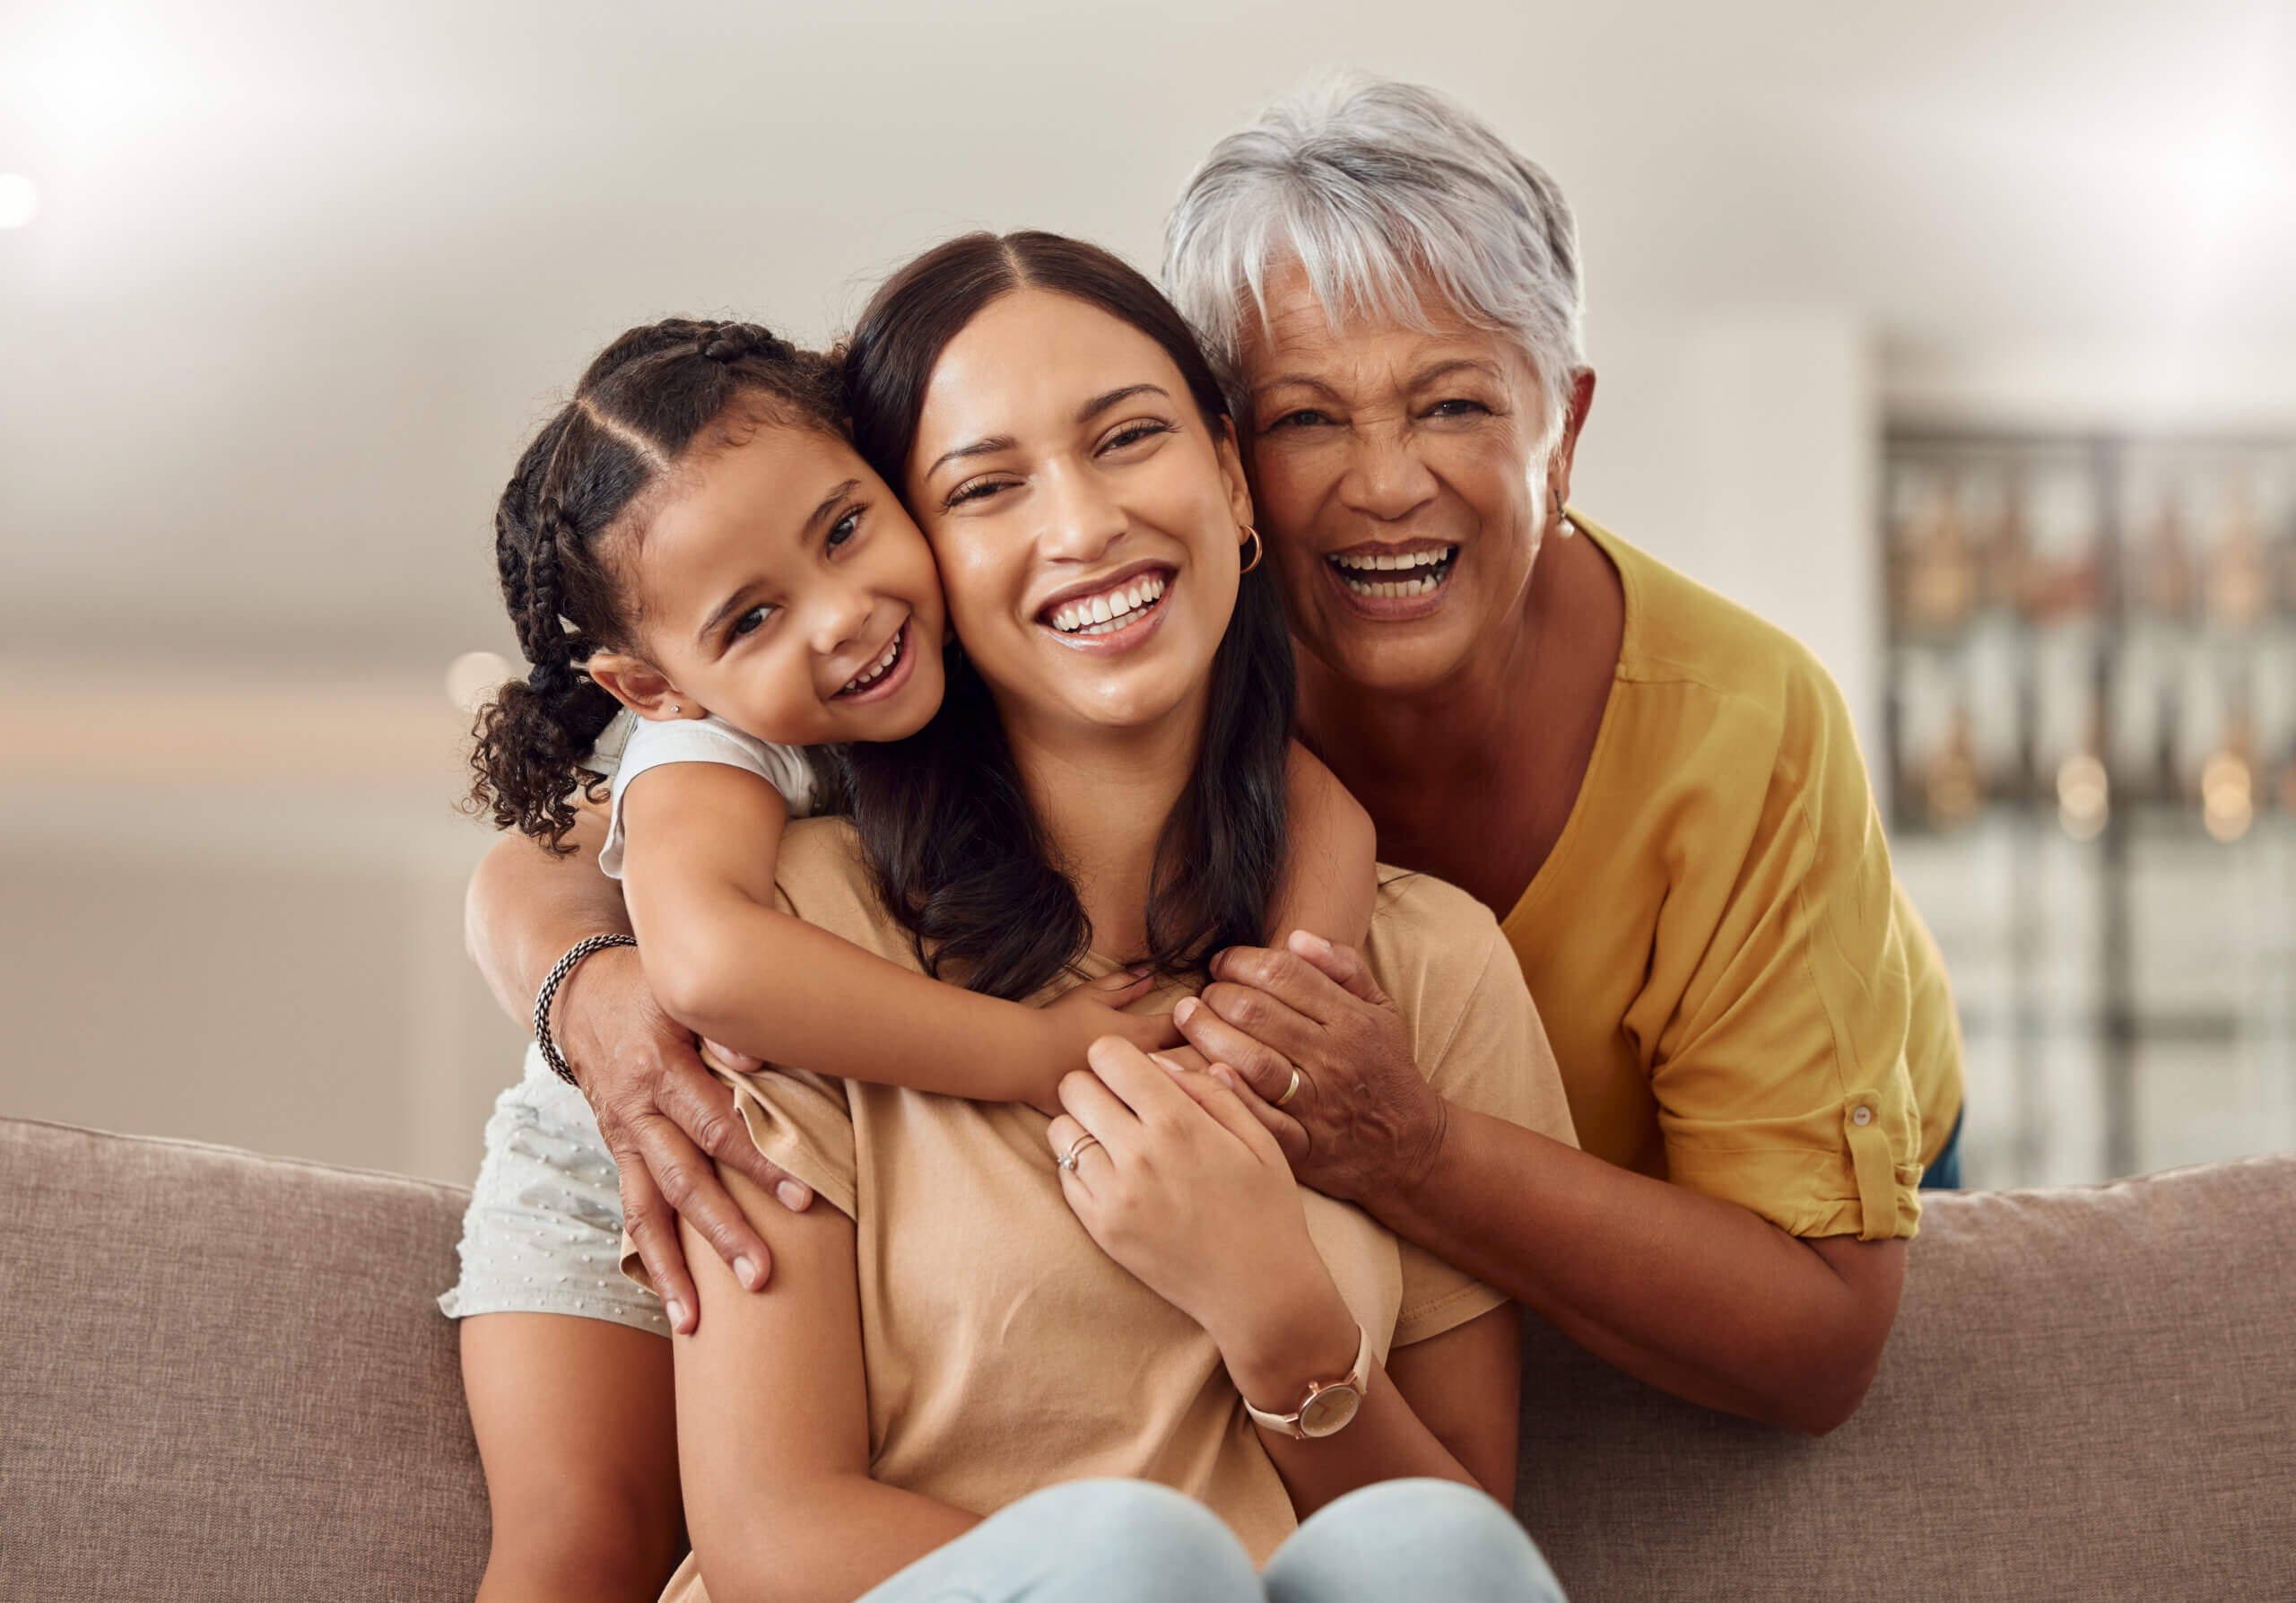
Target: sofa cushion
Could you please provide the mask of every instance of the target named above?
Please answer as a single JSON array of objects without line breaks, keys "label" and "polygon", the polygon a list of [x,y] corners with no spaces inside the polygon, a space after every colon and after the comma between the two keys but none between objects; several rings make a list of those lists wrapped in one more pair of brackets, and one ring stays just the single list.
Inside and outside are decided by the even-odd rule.
[{"label": "sofa cushion", "polygon": [[2236,1600],[2296,1598],[2296,1155],[2191,1169],[2093,1189],[1926,1196],[1899,1320],[1869,1398],[1850,1423],[1822,1440],[1790,1436],[1692,1408],[1623,1378],[1528,1319],[1518,1509],[1575,1603],[1897,1599],[2022,1603],[2155,1597]]},{"label": "sofa cushion", "polygon": [[[1627,1381],[1527,1320],[1519,1512],[1577,1602],[1915,1599],[2009,1603],[2152,1596],[2251,1600],[2296,1596],[2296,1155],[2196,1169],[2088,1190],[1931,1197],[1898,1326],[1866,1406],[1832,1436],[1807,1441],[1709,1414]],[[454,1276],[459,1189],[195,1146],[0,1119],[0,1193],[13,1225],[0,1257],[0,1598],[55,1602],[468,1599],[483,1568],[488,1524],[483,1486],[461,1393],[454,1329],[430,1302]]]},{"label": "sofa cushion", "polygon": [[28,1121],[0,1121],[0,1189],[10,1223],[0,1260],[0,1596],[11,1599],[265,1603],[271,1599],[469,1599],[483,1566],[489,1525],[483,1483],[461,1392],[456,1331],[430,1301],[452,1281],[464,1192],[449,1187],[178,1142],[117,1137]]}]

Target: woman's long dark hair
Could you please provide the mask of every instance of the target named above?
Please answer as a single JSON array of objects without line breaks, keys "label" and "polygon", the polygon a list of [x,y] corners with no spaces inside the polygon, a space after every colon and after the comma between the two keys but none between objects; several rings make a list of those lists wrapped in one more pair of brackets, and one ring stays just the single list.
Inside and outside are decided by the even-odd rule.
[{"label": "woman's long dark hair", "polygon": [[[846,751],[852,816],[881,897],[911,933],[926,971],[992,996],[1025,999],[1075,965],[1093,935],[1074,886],[1061,870],[1024,789],[986,683],[952,644],[944,706],[930,725],[906,741]],[[1295,682],[1290,644],[1273,577],[1264,566],[1242,576],[1233,615],[1212,666],[1208,714],[1195,773],[1159,836],[1147,909],[1148,959],[1164,973],[1194,973],[1222,946],[1259,944],[1287,859],[1287,746],[1294,716]],[[890,485],[905,485],[926,388],[944,348],[985,307],[1005,294],[1031,287],[1089,303],[1149,335],[1171,357],[1215,439],[1230,418],[1226,400],[1188,325],[1146,278],[1100,248],[1047,232],[966,235],[931,250],[900,269],[874,294],[847,348],[844,381],[855,445]]]}]

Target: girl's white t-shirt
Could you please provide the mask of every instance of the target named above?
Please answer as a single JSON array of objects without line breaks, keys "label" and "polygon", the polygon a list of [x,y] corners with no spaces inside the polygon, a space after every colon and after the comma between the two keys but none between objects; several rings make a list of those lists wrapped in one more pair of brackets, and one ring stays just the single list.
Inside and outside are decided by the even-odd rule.
[{"label": "girl's white t-shirt", "polygon": [[757,739],[709,715],[698,719],[652,720],[624,709],[599,736],[586,767],[610,780],[611,810],[608,834],[598,858],[599,868],[610,877],[621,878],[624,841],[622,797],[631,780],[648,769],[681,762],[714,762],[744,770],[764,779],[783,797],[792,818],[809,815],[816,802],[813,773],[802,748]]}]

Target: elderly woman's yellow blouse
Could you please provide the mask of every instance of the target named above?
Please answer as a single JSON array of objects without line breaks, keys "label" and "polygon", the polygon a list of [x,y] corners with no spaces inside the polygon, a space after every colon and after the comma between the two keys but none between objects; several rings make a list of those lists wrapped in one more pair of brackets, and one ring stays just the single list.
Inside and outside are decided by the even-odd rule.
[{"label": "elderly woman's yellow blouse", "polygon": [[1919,1175],[1949,1138],[1961,1106],[1961,1050],[1950,990],[1935,945],[1897,884],[1850,719],[1837,686],[1805,647],[1782,632],[1667,568],[1574,512],[1571,519],[1608,554],[1623,580],[1624,643],[1584,784],[1555,849],[1503,923],[1558,1059],[1581,1146],[1608,1161],[1745,1207],[1796,1236],[1910,1237],[1918,1228]]}]

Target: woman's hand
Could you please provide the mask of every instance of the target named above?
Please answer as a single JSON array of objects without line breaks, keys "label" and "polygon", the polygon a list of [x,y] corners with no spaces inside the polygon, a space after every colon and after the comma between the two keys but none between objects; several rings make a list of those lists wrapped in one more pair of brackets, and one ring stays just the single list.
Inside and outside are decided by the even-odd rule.
[{"label": "woman's hand", "polygon": [[744,1172],[794,1212],[811,1204],[811,1189],[762,1156],[735,1111],[731,1093],[703,1067],[691,1032],[662,1012],[645,980],[634,948],[613,948],[592,954],[570,976],[554,1007],[557,1036],[618,1166],[624,1223],[677,1333],[690,1335],[698,1324],[698,1302],[678,1237],[680,1215],[707,1239],[749,1290],[762,1289],[772,1267],[765,1243],[725,1189],[711,1160]]},{"label": "woman's hand", "polygon": [[1089,1069],[1069,1075],[1059,1088],[1065,1111],[1048,1127],[1048,1143],[1057,1158],[1082,1142],[1075,1164],[1061,1172],[1063,1193],[1086,1229],[1110,1257],[1211,1333],[1246,1397],[1282,1398],[1302,1353],[1354,1341],[1350,1316],[1309,1235],[1296,1185],[1278,1145],[1233,1093],[1204,1073],[1152,1058],[1112,1037],[1092,1044]]},{"label": "woman's hand", "polygon": [[[1198,1000],[1184,998],[1172,1016],[1183,1033],[1208,1061],[1232,1068],[1248,1108],[1278,1142],[1300,1180],[1329,1196],[1378,1208],[1378,1199],[1406,1195],[1422,1181],[1442,1145],[1448,1107],[1417,1069],[1408,1027],[1354,950],[1294,931],[1286,949],[1231,947],[1211,963],[1214,980]],[[1299,1089],[1284,1100],[1296,1067]]]}]

